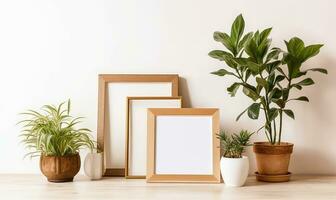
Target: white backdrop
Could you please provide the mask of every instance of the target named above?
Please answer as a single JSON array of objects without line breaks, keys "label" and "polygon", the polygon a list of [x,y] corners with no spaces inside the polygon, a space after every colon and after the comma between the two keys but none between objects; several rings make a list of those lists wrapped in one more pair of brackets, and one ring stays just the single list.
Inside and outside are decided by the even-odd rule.
[{"label": "white backdrop", "polygon": [[[72,98],[74,114],[87,117],[84,125],[95,131],[97,118],[97,73],[178,73],[182,78],[180,88],[186,105],[196,107],[220,107],[222,127],[232,131],[242,128],[253,130],[261,123],[250,121],[246,117],[237,123],[233,120],[250,102],[246,97],[239,95],[235,98],[230,98],[225,89],[231,81],[208,74],[224,65],[206,55],[209,51],[222,46],[212,40],[212,33],[217,30],[228,31],[233,20],[240,12],[245,16],[248,31],[259,28],[274,27],[272,35],[274,43],[283,47],[283,40],[295,36],[301,37],[308,43],[320,42],[325,44],[319,56],[307,63],[312,67],[325,66],[331,73],[327,76],[314,74],[313,78],[318,84],[308,88],[305,93],[311,98],[309,105],[302,103],[294,104],[297,121],[285,119],[284,140],[296,143],[290,170],[297,173],[336,174],[336,132],[335,104],[336,92],[335,66],[336,62],[336,29],[334,23],[336,16],[336,2],[331,0],[284,0],[280,1],[258,0],[251,1],[239,0],[234,1],[214,0],[105,0],[0,0],[0,93],[0,173],[39,173],[38,160],[21,159],[25,152],[18,140],[19,128],[15,125],[19,118],[18,113],[29,108],[37,109],[43,104],[60,102]],[[255,167],[253,155],[251,153],[251,173]],[[264,139],[263,134],[252,139],[257,140]]]}]

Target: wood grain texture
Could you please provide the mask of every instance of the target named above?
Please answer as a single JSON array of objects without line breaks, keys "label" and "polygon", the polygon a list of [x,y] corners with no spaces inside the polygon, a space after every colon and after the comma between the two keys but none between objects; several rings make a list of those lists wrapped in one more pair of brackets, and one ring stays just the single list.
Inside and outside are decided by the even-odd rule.
[{"label": "wood grain texture", "polygon": [[[104,152],[105,146],[104,139],[105,141],[105,127],[107,103],[108,99],[106,93],[108,83],[119,82],[168,82],[172,83],[172,96],[178,96],[178,86],[179,78],[177,74],[100,74],[98,80],[98,110],[97,133],[97,141],[100,149]],[[106,153],[104,153],[103,162],[103,170],[104,176],[118,176],[120,177],[125,176],[125,168],[112,169],[106,168]],[[125,153],[124,151],[120,153]]]},{"label": "wood grain texture", "polygon": [[254,176],[248,178],[246,185],[244,187],[236,188],[227,187],[223,184],[192,184],[152,183],[146,183],[145,180],[137,179],[107,178],[97,181],[90,181],[89,178],[80,175],[76,176],[74,182],[66,183],[50,183],[41,175],[31,175],[19,174],[15,175],[9,174],[2,174],[0,177],[0,199],[5,199],[46,200],[56,200],[60,199],[65,200],[71,200],[76,199],[89,200],[93,199],[98,200],[110,199],[127,200],[131,199],[144,200],[171,200],[175,199],[192,200],[218,199],[223,200],[250,200],[254,199],[265,200],[294,200],[303,199],[307,200],[326,199],[335,199],[336,195],[335,184],[336,186],[336,176],[293,176],[292,181],[285,183],[272,183],[256,182]]}]

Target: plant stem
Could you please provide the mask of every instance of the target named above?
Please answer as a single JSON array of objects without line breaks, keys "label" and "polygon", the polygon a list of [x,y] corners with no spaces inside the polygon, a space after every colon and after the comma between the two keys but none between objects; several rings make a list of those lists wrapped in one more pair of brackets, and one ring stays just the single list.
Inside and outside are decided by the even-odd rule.
[{"label": "plant stem", "polygon": [[280,126],[279,130],[280,128],[279,133],[278,143],[280,146],[281,141],[282,127],[282,123],[283,113],[282,115],[283,110],[281,108],[280,113]]},{"label": "plant stem", "polygon": [[273,120],[274,136],[274,142],[275,144],[276,140],[277,133],[275,120]]}]

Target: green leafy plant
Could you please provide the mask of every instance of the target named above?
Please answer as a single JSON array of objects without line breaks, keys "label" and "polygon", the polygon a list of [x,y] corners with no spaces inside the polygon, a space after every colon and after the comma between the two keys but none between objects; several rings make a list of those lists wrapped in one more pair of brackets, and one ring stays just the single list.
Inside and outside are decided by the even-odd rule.
[{"label": "green leafy plant", "polygon": [[254,133],[249,132],[245,130],[241,130],[239,134],[234,133],[230,136],[227,132],[223,131],[222,130],[220,134],[218,134],[218,138],[220,139],[221,143],[221,148],[223,151],[223,156],[229,158],[242,158],[242,154],[247,146],[252,146],[249,142],[250,138]]},{"label": "green leafy plant", "polygon": [[21,114],[29,118],[19,122],[23,127],[22,133],[20,136],[26,148],[30,149],[30,152],[25,156],[32,156],[30,157],[38,156],[42,154],[48,156],[63,156],[77,154],[81,148],[90,148],[92,151],[95,145],[91,139],[90,130],[85,128],[76,129],[75,125],[79,124],[82,117],[73,118],[70,114],[70,109],[71,103],[69,99],[68,103],[64,102],[57,106],[50,105],[46,105],[41,108],[41,112],[30,110]]},{"label": "green leafy plant", "polygon": [[276,47],[271,48],[271,39],[269,38],[272,28],[268,28],[261,31],[251,32],[244,34],[245,22],[241,14],[233,22],[230,35],[223,32],[214,32],[214,40],[221,43],[226,47],[227,51],[219,50],[214,50],[209,53],[211,57],[225,62],[228,69],[220,69],[211,73],[218,76],[231,76],[236,78],[235,82],[226,89],[232,97],[236,95],[237,91],[242,88],[243,93],[253,101],[236,119],[238,121],[243,114],[247,113],[248,117],[254,120],[259,118],[260,111],[264,113],[265,120],[264,124],[259,130],[263,129],[268,140],[272,144],[280,144],[283,124],[283,113],[294,119],[294,112],[286,106],[291,101],[304,101],[308,102],[310,100],[305,96],[290,98],[291,91],[295,89],[302,90],[304,86],[314,85],[314,81],[310,78],[305,77],[310,71],[327,74],[327,70],[322,68],[314,68],[306,70],[302,70],[302,64],[319,53],[322,44],[316,44],[305,46],[304,42],[297,37],[295,37],[285,42],[287,49],[286,51]]}]

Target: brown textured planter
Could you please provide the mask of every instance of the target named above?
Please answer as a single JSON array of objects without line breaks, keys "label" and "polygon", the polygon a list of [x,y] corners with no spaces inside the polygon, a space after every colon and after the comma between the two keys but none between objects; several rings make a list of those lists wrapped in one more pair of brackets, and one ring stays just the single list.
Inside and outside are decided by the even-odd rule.
[{"label": "brown textured planter", "polygon": [[75,155],[61,156],[49,156],[41,155],[40,160],[40,168],[43,174],[47,177],[48,181],[53,182],[66,182],[73,181],[74,176],[79,172],[81,163],[79,154],[73,154]]},{"label": "brown textured planter", "polygon": [[[257,142],[253,144],[253,149],[256,155],[256,159],[258,172],[259,177],[263,176],[263,181],[268,181],[267,180],[267,176],[272,177],[280,176],[285,178],[278,181],[271,181],[276,182],[288,181],[290,173],[289,174],[288,170],[290,159],[291,154],[293,150],[293,144],[289,143],[282,143],[279,145],[272,145],[267,142]],[[258,175],[257,178],[258,180]],[[265,179],[266,176],[266,180]]]}]

